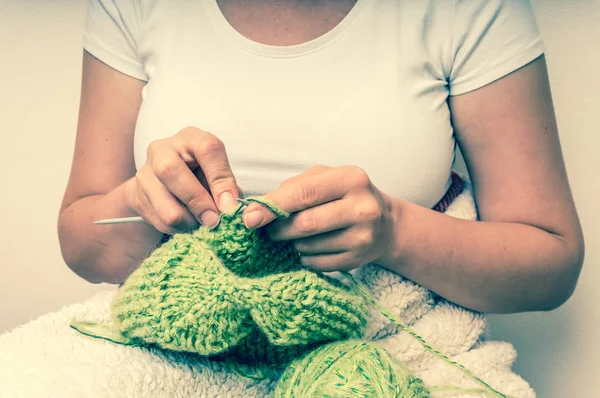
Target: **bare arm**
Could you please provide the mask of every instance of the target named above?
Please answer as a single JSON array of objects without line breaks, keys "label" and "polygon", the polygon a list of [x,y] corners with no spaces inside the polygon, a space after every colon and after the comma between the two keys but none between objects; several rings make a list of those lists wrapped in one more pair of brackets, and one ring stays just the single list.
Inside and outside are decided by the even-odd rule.
[{"label": "bare arm", "polygon": [[[212,227],[219,222],[218,211],[226,211],[234,205],[240,191],[230,166],[224,144],[214,135],[194,127],[187,127],[172,135],[149,143],[145,164],[137,171],[134,163],[133,142],[135,126],[141,103],[141,93],[144,83],[112,69],[85,52],[80,113],[71,174],[61,207],[58,222],[58,231],[63,257],[70,268],[80,276],[92,282],[118,283],[125,279],[149,254],[165,233],[170,234],[196,229],[200,224]],[[94,225],[93,221],[102,218],[119,217],[139,214],[147,224]]]},{"label": "bare arm", "polygon": [[382,264],[427,287],[454,302],[480,311],[500,313],[554,309],[566,301],[575,288],[584,257],[584,243],[581,229],[569,186],[559,141],[544,56],[510,75],[476,91],[451,98],[450,102],[457,139],[463,152],[472,180],[481,222],[460,220],[408,203],[391,200],[397,220],[394,251]]},{"label": "bare arm", "polygon": [[102,282],[117,283],[124,279],[147,255],[151,246],[160,240],[163,234],[150,225],[138,223],[109,226],[101,226],[93,224],[94,219],[136,215],[127,202],[131,182],[136,173],[133,158],[133,137],[135,125],[141,102],[141,91],[145,83],[116,71],[107,66],[85,52],[83,62],[82,89],[77,134],[70,177],[61,206],[58,221],[58,231],[62,254],[68,266],[76,273],[91,282],[98,283]]}]

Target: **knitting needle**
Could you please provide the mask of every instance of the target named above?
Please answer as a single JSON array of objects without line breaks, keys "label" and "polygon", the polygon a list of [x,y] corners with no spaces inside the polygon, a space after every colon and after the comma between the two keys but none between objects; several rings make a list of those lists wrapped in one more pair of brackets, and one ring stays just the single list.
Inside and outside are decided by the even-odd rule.
[{"label": "knitting needle", "polygon": [[[94,224],[104,224],[102,225],[111,224],[131,223],[134,222],[146,222],[142,217],[138,216],[134,217],[127,217],[119,218],[105,219],[94,221]],[[246,206],[247,206],[251,203],[249,201],[239,198],[238,197],[237,201],[242,204]]]},{"label": "knitting needle", "polygon": [[237,201],[242,204],[246,206],[247,206],[252,202],[248,202],[250,201],[244,199],[238,198]]},{"label": "knitting needle", "polygon": [[137,216],[135,217],[114,218],[112,219],[105,219],[94,221],[94,224],[119,224],[123,223],[140,222],[147,222],[141,217]]}]

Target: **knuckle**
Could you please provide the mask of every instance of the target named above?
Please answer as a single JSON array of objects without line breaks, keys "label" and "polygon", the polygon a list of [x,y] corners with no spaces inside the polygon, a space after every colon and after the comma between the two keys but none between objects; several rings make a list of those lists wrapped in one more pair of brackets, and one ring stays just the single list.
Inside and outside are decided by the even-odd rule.
[{"label": "knuckle", "polygon": [[147,148],[147,158],[151,158],[162,148],[164,144],[163,140],[155,140],[150,143]]},{"label": "knuckle", "polygon": [[236,187],[236,182],[234,178],[228,169],[216,169],[211,173],[210,177],[210,181],[211,189],[217,192],[219,192],[230,189]]},{"label": "knuckle", "polygon": [[348,173],[352,181],[354,186],[365,187],[370,186],[371,182],[367,172],[363,169],[357,166],[348,166],[349,171]]},{"label": "knuckle", "polygon": [[200,214],[205,210],[211,208],[211,204],[207,202],[205,198],[198,196],[195,195],[190,197],[190,199],[186,202],[187,206],[192,212],[194,214]]},{"label": "knuckle", "polygon": [[317,231],[317,220],[313,215],[308,212],[301,212],[297,217],[295,221],[295,226],[297,230],[303,233],[309,233]]},{"label": "knuckle", "polygon": [[316,201],[317,197],[317,189],[315,185],[311,183],[304,183],[299,185],[295,192],[295,198],[296,202],[303,206],[310,206]]},{"label": "knuckle", "polygon": [[198,149],[198,153],[202,156],[210,156],[219,155],[225,152],[225,146],[223,142],[218,138],[210,133],[206,133],[203,137],[199,138],[195,144]]},{"label": "knuckle", "polygon": [[182,210],[178,209],[174,209],[165,212],[161,218],[163,222],[172,228],[180,227],[181,225],[185,223],[185,214]]},{"label": "knuckle", "polygon": [[357,207],[357,217],[359,220],[371,222],[379,219],[382,215],[382,210],[378,202],[374,199],[366,201],[361,205]]},{"label": "knuckle", "polygon": [[215,174],[211,174],[209,181],[209,187],[205,192],[206,194],[199,194],[192,202],[194,206],[200,206],[204,208],[211,207],[220,203],[222,193],[226,192],[230,192],[233,194],[236,190],[237,185],[234,178],[224,173],[216,172]]},{"label": "knuckle", "polygon": [[355,238],[358,246],[363,248],[369,246],[373,243],[374,239],[374,235],[372,230],[367,229],[357,233]]},{"label": "knuckle", "polygon": [[193,207],[197,205],[201,200],[199,196],[194,192],[187,191],[181,195],[180,200],[189,207]]},{"label": "knuckle", "polygon": [[157,161],[154,167],[155,174],[159,177],[163,179],[170,179],[179,172],[179,167],[178,163],[173,160],[169,158],[167,158]]},{"label": "knuckle", "polygon": [[179,131],[177,134],[177,135],[186,136],[190,136],[197,135],[203,133],[203,131],[196,127],[192,126],[187,126]]},{"label": "knuckle", "polygon": [[179,131],[176,135],[178,141],[183,142],[197,142],[201,141],[205,139],[211,139],[212,137],[216,138],[217,137],[210,133],[193,126],[188,126]]}]

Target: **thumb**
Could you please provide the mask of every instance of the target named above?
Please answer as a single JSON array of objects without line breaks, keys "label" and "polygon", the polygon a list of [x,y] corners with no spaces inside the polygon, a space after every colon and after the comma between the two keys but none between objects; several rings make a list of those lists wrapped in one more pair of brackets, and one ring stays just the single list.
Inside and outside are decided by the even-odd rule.
[{"label": "thumb", "polygon": [[256,197],[250,197],[245,199],[251,203],[248,206],[243,215],[243,221],[247,228],[259,228],[273,221],[278,218],[285,218],[289,217],[289,213],[279,207],[265,196],[260,196]]},{"label": "thumb", "polygon": [[227,212],[237,204],[236,199],[238,197],[243,198],[244,196],[243,191],[235,181],[222,183],[220,187],[216,188],[213,180],[213,187],[211,187],[203,170],[199,166],[193,170],[194,174],[205,189],[210,192],[217,207],[222,212]]}]

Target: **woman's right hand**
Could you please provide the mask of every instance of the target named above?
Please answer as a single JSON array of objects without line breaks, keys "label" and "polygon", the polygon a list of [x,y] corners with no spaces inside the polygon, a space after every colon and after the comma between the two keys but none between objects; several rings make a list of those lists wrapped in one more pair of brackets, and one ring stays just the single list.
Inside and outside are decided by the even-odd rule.
[{"label": "woman's right hand", "polygon": [[196,228],[199,224],[214,228],[219,222],[218,211],[228,211],[234,206],[241,193],[231,169],[223,142],[212,134],[193,127],[189,127],[168,138],[155,141],[148,146],[146,162],[129,182],[127,198],[128,206],[159,231],[168,234],[172,234]]}]

